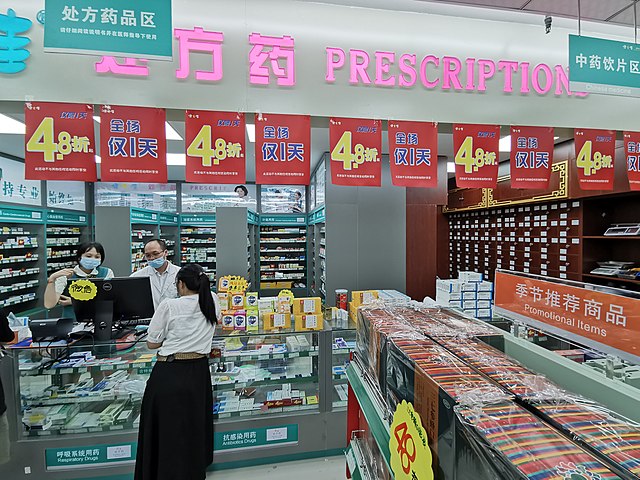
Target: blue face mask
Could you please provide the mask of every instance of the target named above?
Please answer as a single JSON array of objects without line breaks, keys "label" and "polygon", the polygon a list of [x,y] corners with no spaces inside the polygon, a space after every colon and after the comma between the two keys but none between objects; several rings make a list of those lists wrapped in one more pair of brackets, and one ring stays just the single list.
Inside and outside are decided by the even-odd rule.
[{"label": "blue face mask", "polygon": [[101,260],[99,259],[87,257],[81,257],[79,262],[81,266],[82,267],[87,270],[92,270],[96,268],[101,265]]},{"label": "blue face mask", "polygon": [[166,260],[167,259],[163,256],[152,260],[148,260],[147,263],[150,266],[156,269],[160,268],[165,264]]}]

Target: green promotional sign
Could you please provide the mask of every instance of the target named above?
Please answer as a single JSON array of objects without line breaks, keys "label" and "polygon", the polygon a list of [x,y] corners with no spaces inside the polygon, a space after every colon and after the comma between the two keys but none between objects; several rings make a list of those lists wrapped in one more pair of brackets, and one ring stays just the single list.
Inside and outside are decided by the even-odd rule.
[{"label": "green promotional sign", "polygon": [[47,470],[58,470],[80,468],[90,466],[111,465],[121,463],[127,463],[135,461],[136,455],[137,443],[128,442],[120,444],[100,445],[46,449],[45,454],[46,466]]},{"label": "green promotional sign", "polygon": [[271,225],[275,226],[279,225],[286,226],[306,226],[306,216],[282,215],[260,215],[260,225]]},{"label": "green promotional sign", "polygon": [[172,59],[172,44],[173,38],[171,0],[45,0],[45,23],[44,46],[46,52],[56,52],[113,55],[154,59]]},{"label": "green promotional sign", "polygon": [[57,224],[55,223],[68,224],[74,224],[83,225],[87,223],[87,218],[86,214],[79,214],[63,212],[47,212],[46,214],[48,223]]},{"label": "green promotional sign", "polygon": [[0,221],[8,222],[12,222],[19,221],[27,223],[41,223],[43,218],[42,212],[33,210],[24,210],[9,208],[0,208]]},{"label": "green promotional sign", "polygon": [[223,432],[214,431],[214,451],[254,448],[274,445],[295,444],[298,442],[298,424],[289,424],[280,426],[242,430],[238,430]]},{"label": "green promotional sign", "polygon": [[572,91],[623,96],[640,97],[640,45],[630,42],[622,42],[598,38],[573,35],[569,35],[569,71],[570,87]]}]

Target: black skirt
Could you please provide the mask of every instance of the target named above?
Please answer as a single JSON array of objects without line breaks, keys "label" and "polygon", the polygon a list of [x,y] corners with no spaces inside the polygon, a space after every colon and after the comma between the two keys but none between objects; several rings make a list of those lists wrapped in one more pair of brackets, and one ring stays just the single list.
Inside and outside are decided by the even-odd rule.
[{"label": "black skirt", "polygon": [[202,480],[206,478],[206,469],[213,461],[213,402],[211,378],[207,358],[193,360],[178,360],[171,362],[156,362],[147,384],[142,403],[135,471],[135,480]]}]

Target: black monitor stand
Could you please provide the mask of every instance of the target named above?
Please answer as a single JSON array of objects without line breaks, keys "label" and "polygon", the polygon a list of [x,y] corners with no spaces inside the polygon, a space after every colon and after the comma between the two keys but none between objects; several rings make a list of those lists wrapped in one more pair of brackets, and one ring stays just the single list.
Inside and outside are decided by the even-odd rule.
[{"label": "black monitor stand", "polygon": [[96,301],[95,318],[93,319],[94,327],[94,339],[96,343],[101,343],[110,342],[112,338],[113,317],[114,307],[113,301],[109,300],[101,300]]}]

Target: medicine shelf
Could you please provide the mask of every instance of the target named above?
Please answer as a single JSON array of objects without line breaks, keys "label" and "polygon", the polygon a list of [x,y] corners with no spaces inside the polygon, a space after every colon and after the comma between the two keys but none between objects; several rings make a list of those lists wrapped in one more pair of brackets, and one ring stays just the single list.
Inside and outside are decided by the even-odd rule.
[{"label": "medicine shelf", "polygon": [[29,262],[36,261],[38,260],[38,256],[37,254],[30,257],[22,257],[18,258],[14,257],[11,257],[7,259],[0,260],[0,265],[14,263]]},{"label": "medicine shelf", "polygon": [[290,358],[314,357],[319,355],[316,346],[313,350],[295,352],[277,353],[265,354],[236,354],[230,353],[222,355],[221,359],[225,361],[241,361],[260,360],[258,361],[266,360]]},{"label": "medicine shelf", "polygon": [[211,379],[214,383],[213,388],[214,391],[221,391],[234,390],[238,388],[242,388],[272,385],[279,385],[283,382],[295,384],[298,383],[313,383],[318,381],[318,375],[307,375],[297,374],[295,375],[291,375],[275,376],[241,382],[237,382],[215,383],[215,379]]},{"label": "medicine shelf", "polygon": [[270,408],[264,411],[260,409],[256,409],[243,411],[229,412],[214,414],[214,419],[220,419],[220,420],[229,418],[244,417],[261,416],[273,414],[295,412],[314,411],[319,408],[318,404],[306,404],[302,405],[298,405]]},{"label": "medicine shelf", "polygon": [[0,276],[0,280],[4,279],[13,278],[24,276],[37,274],[41,272],[39,268],[34,268],[32,269],[28,269],[24,272],[20,271],[17,273],[1,274]]}]

